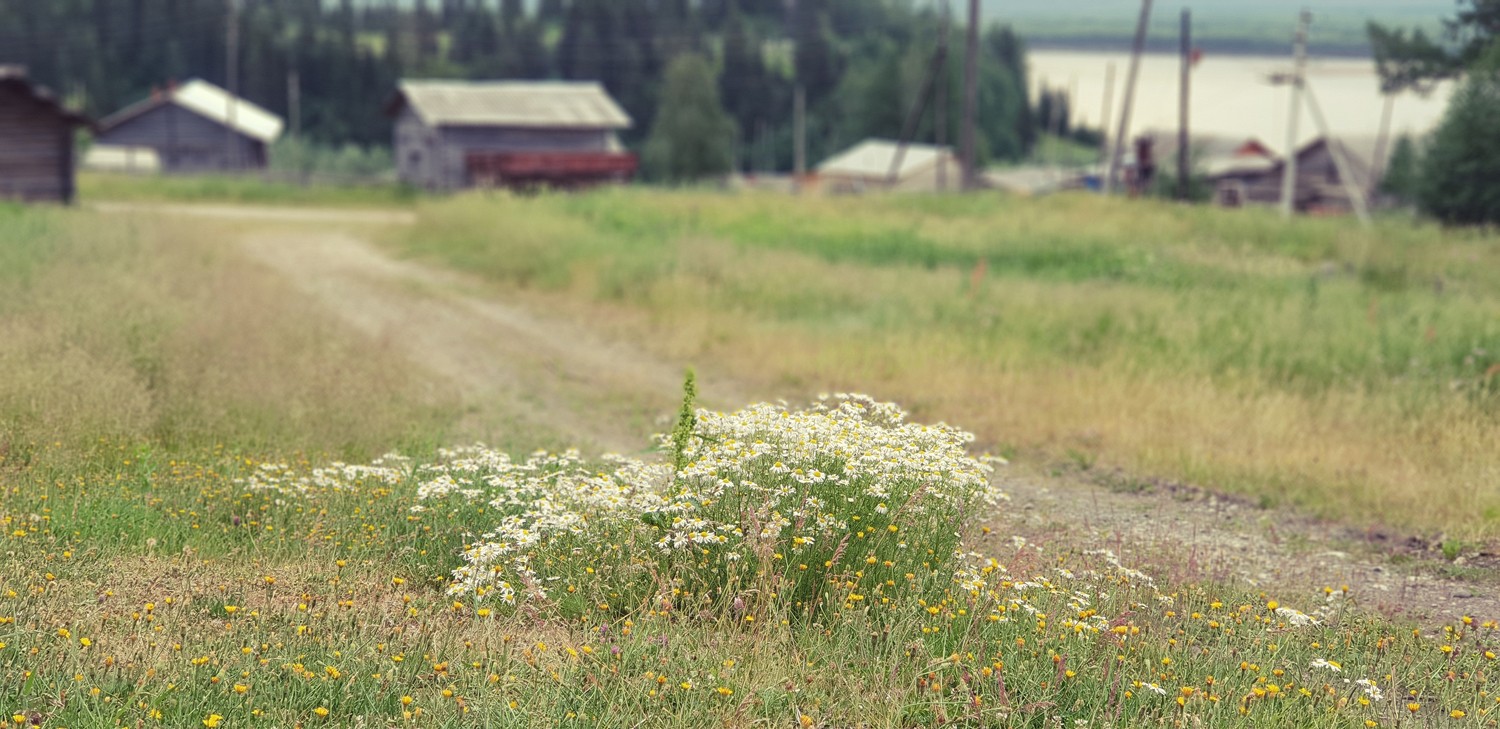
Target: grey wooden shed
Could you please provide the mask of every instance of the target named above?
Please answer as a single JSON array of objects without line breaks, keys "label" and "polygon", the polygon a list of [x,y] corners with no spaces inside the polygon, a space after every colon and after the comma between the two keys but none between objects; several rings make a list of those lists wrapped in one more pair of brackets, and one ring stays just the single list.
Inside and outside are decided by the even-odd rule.
[{"label": "grey wooden shed", "polygon": [[543,184],[573,186],[627,178],[635,171],[636,159],[622,148],[616,132],[631,127],[631,119],[597,82],[572,82],[402,80],[385,111],[395,119],[393,141],[399,180],[425,189],[448,190],[486,184],[505,185]]},{"label": "grey wooden shed", "polygon": [[113,147],[154,150],[164,172],[230,172],[265,168],[267,164],[269,147],[282,133],[285,124],[281,118],[253,103],[234,96],[217,86],[202,80],[192,80],[180,86],[170,87],[101,120],[97,143]]},{"label": "grey wooden shed", "polygon": [[63,107],[47,89],[34,84],[22,66],[0,66],[0,198],[29,201],[70,203],[75,196],[74,155],[74,132],[77,127],[92,125],[87,118]]}]

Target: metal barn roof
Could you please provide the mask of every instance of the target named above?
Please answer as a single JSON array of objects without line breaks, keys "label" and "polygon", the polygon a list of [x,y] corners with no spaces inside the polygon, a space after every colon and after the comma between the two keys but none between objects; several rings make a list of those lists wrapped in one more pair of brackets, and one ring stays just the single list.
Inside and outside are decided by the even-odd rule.
[{"label": "metal barn roof", "polygon": [[388,112],[396,113],[404,102],[426,123],[432,126],[492,126],[538,128],[623,129],[632,126],[632,120],[597,82],[544,82],[497,81],[404,80],[399,83],[397,95],[387,107]]},{"label": "metal barn roof", "polygon": [[[851,177],[884,179],[888,177],[898,146],[898,142],[876,139],[870,139],[862,142],[850,149],[826,160],[817,167],[819,174]],[[908,144],[898,172],[898,178],[903,178],[936,163],[940,156],[952,156],[952,148],[918,144]]]},{"label": "metal barn roof", "polygon": [[200,79],[194,79],[177,88],[122,109],[101,122],[102,129],[107,130],[165,104],[173,103],[221,125],[231,128],[244,135],[268,144],[278,139],[284,128],[283,119],[247,100],[233,96],[220,87]]}]

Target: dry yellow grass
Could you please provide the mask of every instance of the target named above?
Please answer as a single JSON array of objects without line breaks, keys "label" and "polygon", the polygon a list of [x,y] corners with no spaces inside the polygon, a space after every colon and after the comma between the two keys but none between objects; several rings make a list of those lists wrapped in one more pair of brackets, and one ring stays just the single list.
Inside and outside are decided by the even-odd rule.
[{"label": "dry yellow grass", "polygon": [[13,459],[60,449],[76,453],[101,440],[134,442],[187,451],[220,445],[242,450],[290,449],[359,457],[397,445],[436,442],[452,417],[447,394],[418,378],[400,357],[375,343],[347,333],[336,323],[306,309],[305,301],[272,273],[248,264],[227,241],[234,234],[221,223],[151,221],[77,213],[31,211],[23,213],[32,228],[12,230],[4,242],[32,262],[0,278],[0,372],[0,441]]},{"label": "dry yellow grass", "polygon": [[1286,226],[1272,216],[1149,204],[1125,205],[1083,196],[1020,203],[1002,198],[803,200],[764,196],[620,192],[580,198],[470,199],[427,208],[424,225],[400,246],[482,273],[545,306],[622,333],[674,361],[696,363],[758,384],[762,393],[797,399],[821,390],[854,389],[901,401],[923,418],[963,423],[991,446],[1049,462],[1121,467],[1143,477],[1178,479],[1355,523],[1409,529],[1461,540],[1500,535],[1500,431],[1494,408],[1499,378],[1485,370],[1500,344],[1500,251],[1493,238],[1390,221],[1369,233],[1339,221],[1315,220]]}]

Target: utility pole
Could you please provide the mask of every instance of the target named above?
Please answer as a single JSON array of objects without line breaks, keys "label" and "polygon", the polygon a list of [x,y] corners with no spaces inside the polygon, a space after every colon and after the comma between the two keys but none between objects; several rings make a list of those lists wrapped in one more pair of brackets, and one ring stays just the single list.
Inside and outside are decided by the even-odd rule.
[{"label": "utility pole", "polygon": [[238,65],[239,23],[238,0],[226,0],[227,12],[226,45],[226,83],[228,95],[226,102],[226,138],[225,159],[226,171],[233,171],[238,169],[237,139],[235,130],[236,122],[236,104],[238,93]]},{"label": "utility pole", "polygon": [[1300,14],[1294,42],[1294,69],[1291,80],[1291,94],[1283,180],[1282,196],[1280,208],[1283,218],[1290,218],[1295,210],[1297,163],[1298,122],[1300,117],[1301,97],[1305,81],[1306,51],[1306,41],[1308,26],[1311,21],[1311,13],[1305,9]]},{"label": "utility pole", "polygon": [[799,82],[795,87],[794,94],[794,188],[800,189],[801,182],[806,173],[806,100],[805,87]]},{"label": "utility pole", "polygon": [[300,78],[297,68],[289,68],[287,80],[288,111],[291,135],[298,157],[297,164],[299,182],[304,186],[308,184],[311,172],[311,157],[307,150],[301,147]]},{"label": "utility pole", "polygon": [[1114,62],[1109,62],[1106,67],[1104,91],[1099,128],[1104,132],[1101,136],[1101,161],[1108,160],[1111,147],[1109,132],[1113,90],[1115,75],[1115,66]]},{"label": "utility pole", "polygon": [[1185,201],[1189,199],[1190,189],[1190,145],[1189,122],[1190,78],[1192,61],[1191,56],[1191,11],[1185,7],[1181,12],[1181,65],[1178,154],[1177,166],[1178,170],[1178,199]]},{"label": "utility pole", "polygon": [[1135,87],[1147,32],[1152,5],[1152,0],[1143,0],[1133,44],[1132,56],[1127,76],[1120,118],[1107,172],[1104,182],[1104,194],[1111,194],[1115,187],[1123,150],[1126,145]]},{"label": "utility pole", "polygon": [[1366,192],[1356,184],[1342,144],[1334,138],[1311,87],[1305,88],[1308,108],[1318,129],[1328,148],[1343,187],[1357,218],[1364,226],[1369,226],[1371,222],[1365,199]]},{"label": "utility pole", "polygon": [[939,149],[936,184],[938,192],[946,192],[948,188],[948,154],[944,151],[947,145],[948,92],[947,55],[948,42],[951,22],[951,0],[943,0],[941,8],[939,46],[942,50],[943,59],[938,68],[935,105],[935,144]]},{"label": "utility pole", "polygon": [[293,139],[299,141],[301,137],[301,117],[300,108],[301,104],[300,75],[297,69],[293,68],[288,73],[287,89],[288,93],[288,111],[290,119],[291,133]]},{"label": "utility pole", "polygon": [[1370,177],[1371,193],[1378,186],[1383,179],[1386,166],[1389,160],[1387,149],[1389,141],[1390,126],[1396,92],[1392,91],[1387,92],[1383,87],[1382,92],[1384,97],[1381,121],[1371,165],[1371,173]]},{"label": "utility pole", "polygon": [[962,188],[966,190],[974,189],[978,182],[977,159],[977,96],[978,74],[979,30],[980,23],[979,0],[969,0],[968,25],[966,29],[966,53],[964,71],[964,115],[961,142],[963,173]]},{"label": "utility pole", "polygon": [[[899,183],[899,172],[905,156],[908,144],[913,138],[935,88],[934,84],[938,81],[945,66],[948,48],[946,33],[941,33],[938,45],[931,60],[916,99],[906,118],[887,176],[887,186],[894,187]],[[944,181],[943,158],[940,154],[938,162],[939,166],[940,184]]]}]

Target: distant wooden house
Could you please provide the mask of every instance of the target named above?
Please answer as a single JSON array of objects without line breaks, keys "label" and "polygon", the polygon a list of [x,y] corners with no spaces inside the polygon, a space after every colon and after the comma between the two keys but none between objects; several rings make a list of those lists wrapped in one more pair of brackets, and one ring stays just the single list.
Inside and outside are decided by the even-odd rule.
[{"label": "distant wooden house", "polygon": [[[1226,135],[1201,134],[1190,137],[1188,153],[1190,175],[1204,178],[1213,189],[1216,203],[1227,206],[1273,201],[1279,193],[1279,184],[1266,188],[1266,172],[1278,164],[1279,160],[1274,151],[1257,138]],[[1148,131],[1138,137],[1122,159],[1122,167],[1127,185],[1138,185],[1137,158],[1143,149],[1149,156],[1151,176],[1166,175],[1175,179],[1178,166],[1179,134],[1169,131]]]},{"label": "distant wooden house", "polygon": [[617,133],[632,126],[632,120],[597,82],[558,82],[403,80],[385,110],[395,120],[393,138],[399,180],[429,190],[450,190],[476,186],[532,187],[537,186],[575,187],[630,179],[637,170],[637,158],[623,149]]},{"label": "distant wooden house", "polygon": [[950,147],[916,144],[907,144],[904,153],[898,151],[900,146],[895,140],[869,139],[822,162],[816,169],[816,183],[823,191],[834,194],[844,194],[883,190],[932,192],[940,189],[957,190],[961,188],[962,166]]},{"label": "distant wooden house", "polygon": [[[1373,138],[1351,137],[1333,138],[1317,137],[1296,151],[1297,160],[1294,205],[1298,212],[1321,214],[1345,214],[1353,211],[1349,187],[1369,200],[1378,181],[1379,170],[1374,152],[1376,144]],[[1247,159],[1210,171],[1208,177],[1215,187],[1216,202],[1226,205],[1260,204],[1273,205],[1281,201],[1285,169],[1285,159]],[[1336,154],[1342,157],[1342,163],[1352,185],[1346,186]]]},{"label": "distant wooden house", "polygon": [[[1273,150],[1257,138],[1218,134],[1195,134],[1189,138],[1189,161],[1195,167],[1219,165],[1228,160],[1263,159],[1273,159],[1277,156]],[[1176,131],[1153,130],[1140,136],[1149,140],[1157,166],[1175,174],[1180,137]]]},{"label": "distant wooden house", "polygon": [[[1377,177],[1379,164],[1374,157],[1376,143],[1374,137],[1319,137],[1304,145],[1297,153],[1297,183],[1295,199],[1297,211],[1315,214],[1347,214],[1353,211],[1349,188],[1364,196],[1367,202],[1379,181]],[[1336,158],[1335,154],[1342,157],[1343,173]]]},{"label": "distant wooden house", "polygon": [[1201,170],[1213,190],[1214,202],[1224,207],[1236,207],[1259,204],[1274,204],[1280,199],[1281,181],[1281,159],[1273,157],[1252,156],[1216,159],[1201,166]]},{"label": "distant wooden house", "polygon": [[25,69],[17,66],[0,66],[0,198],[28,201],[71,203],[76,191],[74,172],[74,132],[77,127],[92,125],[87,118],[63,107],[48,90],[31,82]]},{"label": "distant wooden house", "polygon": [[122,159],[148,158],[143,152],[154,152],[153,165],[168,173],[232,172],[265,168],[268,162],[270,145],[278,139],[284,128],[283,120],[260,106],[234,96],[217,86],[202,80],[192,80],[182,85],[155,92],[150,97],[117,112],[101,121],[95,142]]}]

